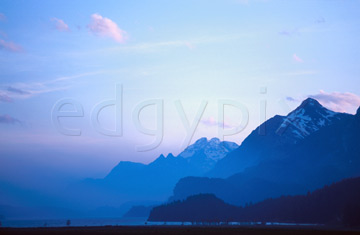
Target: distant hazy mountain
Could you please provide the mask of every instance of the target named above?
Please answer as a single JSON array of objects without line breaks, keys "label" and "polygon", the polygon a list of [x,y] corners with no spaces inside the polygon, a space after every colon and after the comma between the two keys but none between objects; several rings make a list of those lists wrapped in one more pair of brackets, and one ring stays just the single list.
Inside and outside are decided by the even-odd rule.
[{"label": "distant hazy mountain", "polygon": [[130,208],[130,210],[125,213],[123,217],[133,218],[138,217],[147,218],[150,214],[150,212],[154,206],[134,206]]},{"label": "distant hazy mountain", "polygon": [[73,186],[69,188],[69,197],[75,196],[74,201],[81,199],[80,204],[87,204],[93,206],[114,205],[118,206],[125,201],[149,200],[162,201],[166,200],[171,195],[173,187],[180,178],[188,176],[201,176],[213,168],[217,161],[221,159],[227,154],[237,148],[237,144],[230,142],[222,142],[216,138],[209,140],[205,138],[201,138],[192,145],[188,146],[185,150],[176,157],[170,153],[166,158],[164,155],[159,156],[156,160],[147,165],[139,163],[129,162],[121,162],[103,179],[87,179],[79,184]]},{"label": "distant hazy mountain", "polygon": [[[286,117],[276,116],[264,123],[267,130],[264,136],[258,134],[258,128],[247,138],[239,148],[229,154],[217,163],[210,175],[221,176],[233,175],[225,179],[201,177],[187,177],[180,180],[175,187],[173,196],[171,200],[183,199],[191,195],[202,193],[211,193],[231,204],[242,205],[250,201],[257,202],[269,197],[277,197],[284,194],[294,195],[307,192],[339,180],[350,177],[360,176],[360,108],[356,115],[351,115],[333,112],[326,109],[313,99],[308,99]],[[291,120],[290,125],[285,124]]]},{"label": "distant hazy mountain", "polygon": [[166,221],[189,222],[225,222],[229,221],[250,222],[274,222],[324,224],[341,224],[347,226],[360,226],[360,216],[359,212],[360,208],[360,178],[354,178],[345,180],[304,195],[294,196],[284,196],[274,199],[268,199],[256,204],[250,204],[245,207],[238,207],[228,204],[211,194],[201,194],[189,197],[183,201],[177,201],[164,205],[153,208],[148,219],[150,221]]}]

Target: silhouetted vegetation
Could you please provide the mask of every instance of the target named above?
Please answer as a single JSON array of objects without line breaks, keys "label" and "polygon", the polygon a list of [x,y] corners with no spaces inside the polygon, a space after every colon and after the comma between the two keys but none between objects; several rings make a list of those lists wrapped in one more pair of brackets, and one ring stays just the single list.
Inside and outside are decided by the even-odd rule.
[{"label": "silhouetted vegetation", "polygon": [[342,224],[346,226],[360,226],[360,177],[358,178],[347,179],[315,191],[306,195],[290,196],[284,196],[274,199],[270,199],[251,205],[244,207],[239,207],[228,204],[211,194],[201,194],[189,197],[183,201],[177,201],[164,205],[155,208],[151,211],[149,221],[169,221],[206,222],[225,222],[229,221],[250,222],[285,222],[300,223],[323,224]]},{"label": "silhouetted vegetation", "polygon": [[125,213],[123,217],[148,217],[153,206],[132,206],[129,211]]}]

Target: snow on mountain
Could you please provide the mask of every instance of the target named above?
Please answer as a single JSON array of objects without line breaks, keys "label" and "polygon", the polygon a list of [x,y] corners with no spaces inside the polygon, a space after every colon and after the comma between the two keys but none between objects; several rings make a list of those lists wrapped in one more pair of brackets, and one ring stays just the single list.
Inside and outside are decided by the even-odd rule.
[{"label": "snow on mountain", "polygon": [[330,125],[334,123],[334,121],[339,120],[343,114],[334,112],[329,110],[322,106],[319,102],[312,98],[308,98],[297,108],[286,116],[283,122],[277,130],[277,134],[281,135],[286,132],[287,133],[291,133],[295,138],[299,139],[303,139],[307,136],[323,127]]},{"label": "snow on mountain", "polygon": [[188,158],[193,157],[200,153],[201,152],[202,153],[208,158],[214,161],[218,161],[224,157],[230,152],[234,150],[239,147],[236,143],[232,142],[225,141],[221,141],[217,138],[213,138],[209,140],[205,137],[198,140],[193,144],[187,147],[183,152],[178,155],[178,157]]}]

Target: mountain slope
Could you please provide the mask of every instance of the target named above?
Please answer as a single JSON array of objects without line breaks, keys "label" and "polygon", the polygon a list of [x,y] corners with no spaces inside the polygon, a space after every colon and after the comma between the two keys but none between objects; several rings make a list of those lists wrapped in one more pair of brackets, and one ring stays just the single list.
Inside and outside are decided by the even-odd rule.
[{"label": "mountain slope", "polygon": [[[336,113],[325,108],[315,100],[309,97],[308,99],[304,100],[300,106],[285,117],[277,115],[263,123],[250,134],[243,142],[239,148],[229,154],[217,163],[215,167],[206,175],[212,177],[220,177],[224,178],[240,172],[249,167],[254,166],[267,159],[271,159],[272,160],[277,157],[279,151],[283,151],[287,149],[291,149],[305,138],[315,132],[325,127],[330,126],[349,118],[351,115],[340,113]],[[261,128],[265,128],[265,134],[260,133]]]}]

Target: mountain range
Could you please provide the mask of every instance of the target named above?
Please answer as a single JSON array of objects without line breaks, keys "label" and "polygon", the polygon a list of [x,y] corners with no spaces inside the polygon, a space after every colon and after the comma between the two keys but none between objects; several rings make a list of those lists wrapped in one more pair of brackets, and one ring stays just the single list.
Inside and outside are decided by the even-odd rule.
[{"label": "mountain range", "polygon": [[[209,139],[201,138],[187,148],[177,156],[170,153],[166,157],[161,155],[149,164],[122,161],[110,171],[106,177],[99,179],[87,179],[69,186],[66,191],[55,199],[57,206],[80,211],[84,214],[107,216],[120,216],[135,205],[127,215],[147,214],[151,208],[164,202],[171,202],[185,199],[192,195],[205,194],[211,194],[229,204],[236,206],[240,206],[286,195],[300,195],[346,178],[360,176],[360,146],[357,142],[360,138],[360,107],[355,115],[335,112],[327,109],[314,99],[308,98],[302,102],[300,106],[286,116],[277,115],[267,120],[254,130],[239,146],[235,143],[220,140],[216,138]],[[8,215],[0,210],[0,214]]]},{"label": "mountain range", "polygon": [[86,179],[79,183],[70,186],[68,190],[68,198],[87,207],[97,207],[110,205],[119,206],[123,203],[129,201],[149,201],[148,205],[155,204],[162,201],[166,201],[171,194],[174,186],[179,179],[188,176],[203,176],[213,168],[219,160],[238,147],[236,143],[225,141],[221,141],[217,138],[213,138],[209,140],[206,138],[201,138],[187,148],[176,157],[171,153],[166,156],[161,155],[155,160],[149,164],[145,164],[126,161],[122,161],[115,167],[111,171],[104,179]]},{"label": "mountain range", "polygon": [[285,117],[281,116],[275,116],[262,124],[266,131],[265,135],[259,134],[259,127],[250,134],[238,148],[219,161],[213,169],[207,175],[212,177],[184,177],[176,185],[170,201],[184,199],[189,196],[204,193],[210,193],[229,203],[236,205],[244,205],[250,201],[257,202],[267,198],[288,195],[302,194],[339,180],[360,175],[360,147],[358,143],[360,136],[360,109],[353,115],[333,112],[323,107],[316,100],[309,98],[302,102],[300,106]]}]

